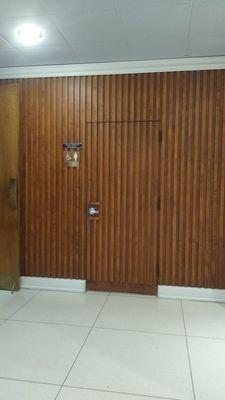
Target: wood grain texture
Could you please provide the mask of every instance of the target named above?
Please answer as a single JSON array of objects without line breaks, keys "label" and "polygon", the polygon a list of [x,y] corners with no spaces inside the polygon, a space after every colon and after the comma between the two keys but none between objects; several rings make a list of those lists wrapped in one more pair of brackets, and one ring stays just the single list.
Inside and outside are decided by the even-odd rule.
[{"label": "wood grain texture", "polygon": [[113,290],[155,293],[157,284],[157,270],[158,256],[157,252],[158,244],[158,210],[157,206],[159,186],[159,124],[148,122],[121,122],[101,123],[87,123],[86,134],[86,148],[85,155],[87,191],[87,205],[96,207],[99,212],[96,216],[88,216],[87,229],[87,284],[89,288],[105,288]]},{"label": "wood grain texture", "polygon": [[162,127],[163,133],[161,175],[161,201],[162,205],[160,219],[160,254],[159,258],[160,268],[160,284],[221,288],[225,288],[225,228],[224,211],[225,207],[224,188],[225,184],[224,175],[225,140],[224,121],[224,71],[201,71],[197,72],[164,74],[163,83]]},{"label": "wood grain texture", "polygon": [[15,84],[11,84],[4,87],[0,87],[0,147],[1,151],[0,160],[0,289],[11,290],[19,289],[20,265],[20,254],[19,249],[20,245],[19,234],[19,201],[18,197],[19,193],[18,182],[19,158],[19,87]]},{"label": "wood grain texture", "polygon": [[[21,228],[22,246],[22,275],[46,276],[72,278],[84,278],[98,275],[105,286],[112,277],[108,275],[112,268],[116,275],[120,274],[119,259],[131,266],[131,258],[126,259],[127,255],[124,246],[119,246],[126,238],[126,231],[118,229],[117,216],[114,231],[108,226],[100,226],[95,239],[99,244],[104,263],[107,257],[107,246],[113,246],[116,255],[120,251],[109,270],[99,269],[97,261],[91,266],[87,240],[87,210],[88,186],[85,180],[89,173],[87,163],[82,162],[79,170],[68,170],[63,165],[61,147],[63,141],[79,141],[86,145],[87,137],[87,122],[159,121],[162,129],[162,141],[160,153],[160,187],[161,207],[159,223],[159,284],[225,288],[225,80],[225,71],[211,71],[183,72],[108,76],[31,79],[20,80],[21,106],[21,180],[22,224]],[[99,159],[93,161],[94,168],[103,168],[104,172],[99,178],[99,188],[107,187],[106,177],[110,170],[110,161],[104,158],[103,148],[108,151],[104,141],[103,124],[88,146],[99,149]],[[123,209],[127,203],[121,194],[121,174],[115,174],[112,188],[108,188],[105,203],[106,211],[114,196],[114,207]],[[127,148],[129,133],[124,127],[123,135],[113,133],[110,139],[112,147],[117,139]],[[123,168],[123,164],[128,162],[129,154],[125,152],[122,159],[119,151],[115,156],[116,163]],[[131,179],[138,180],[132,165],[127,182],[123,182],[125,191]],[[140,223],[139,236],[144,237],[144,225],[149,222],[150,215]],[[129,218],[136,220],[131,210],[124,217],[123,225],[127,226]],[[136,195],[135,200],[139,207],[143,206],[144,197]],[[136,279],[135,271],[130,267],[129,278]],[[145,164],[143,153],[137,161],[140,166]],[[132,261],[142,257],[134,250]],[[104,247],[102,238],[110,238]],[[122,278],[126,278],[126,271],[122,269]],[[139,145],[144,146],[139,137]],[[116,196],[113,191],[116,185]],[[9,80],[1,83],[8,84]]]}]

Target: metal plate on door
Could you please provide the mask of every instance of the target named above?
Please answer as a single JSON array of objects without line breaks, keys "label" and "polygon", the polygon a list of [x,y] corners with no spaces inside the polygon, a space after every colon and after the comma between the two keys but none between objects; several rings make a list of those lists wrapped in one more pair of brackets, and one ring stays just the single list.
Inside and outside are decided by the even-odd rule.
[{"label": "metal plate on door", "polygon": [[99,220],[100,214],[100,203],[98,202],[90,202],[88,205],[87,212],[89,221],[90,220]]},{"label": "metal plate on door", "polygon": [[93,217],[94,216],[99,215],[100,212],[99,211],[96,207],[92,206],[91,205],[88,209],[88,215]]},{"label": "metal plate on door", "polygon": [[10,178],[9,185],[9,207],[12,209],[17,209],[17,182],[16,178]]}]

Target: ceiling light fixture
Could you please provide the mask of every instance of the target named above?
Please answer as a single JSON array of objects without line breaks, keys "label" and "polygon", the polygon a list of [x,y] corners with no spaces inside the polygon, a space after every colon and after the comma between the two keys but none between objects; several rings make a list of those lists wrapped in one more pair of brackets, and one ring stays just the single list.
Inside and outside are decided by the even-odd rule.
[{"label": "ceiling light fixture", "polygon": [[25,24],[20,27],[17,31],[18,40],[24,45],[27,46],[31,46],[35,45],[40,42],[43,38],[44,35],[42,30],[37,26],[33,24],[29,23],[30,24]]}]

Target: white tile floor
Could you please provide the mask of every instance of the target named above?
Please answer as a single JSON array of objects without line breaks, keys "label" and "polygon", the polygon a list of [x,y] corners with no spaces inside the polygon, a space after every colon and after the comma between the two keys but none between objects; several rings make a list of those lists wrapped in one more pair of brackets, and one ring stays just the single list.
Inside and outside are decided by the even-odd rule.
[{"label": "white tile floor", "polygon": [[83,294],[56,292],[23,290],[13,295],[6,292],[0,292],[0,400],[137,400],[141,399],[160,400],[225,400],[225,304],[158,299],[149,296],[111,294],[90,292]]}]

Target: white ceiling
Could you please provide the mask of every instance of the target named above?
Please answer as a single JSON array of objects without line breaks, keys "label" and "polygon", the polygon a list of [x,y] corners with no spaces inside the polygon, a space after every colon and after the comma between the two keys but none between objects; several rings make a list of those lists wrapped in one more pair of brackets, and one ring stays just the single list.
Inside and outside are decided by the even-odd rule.
[{"label": "white ceiling", "polygon": [[[187,57],[225,55],[225,0],[0,0],[0,67],[62,64],[138,60]],[[16,30],[25,22],[35,23],[44,29],[45,35],[40,46],[24,47],[17,41]]]}]

